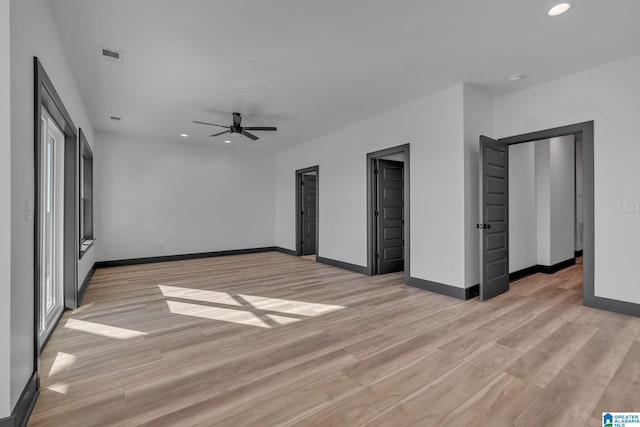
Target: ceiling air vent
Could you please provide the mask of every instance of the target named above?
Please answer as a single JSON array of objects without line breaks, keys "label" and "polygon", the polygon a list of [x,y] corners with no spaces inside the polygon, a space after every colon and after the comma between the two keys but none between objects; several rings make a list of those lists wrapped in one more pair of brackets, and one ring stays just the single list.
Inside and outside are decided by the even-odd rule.
[{"label": "ceiling air vent", "polygon": [[104,48],[103,47],[102,52],[103,56],[108,57],[114,59],[120,59],[120,53],[116,51]]},{"label": "ceiling air vent", "polygon": [[111,116],[110,119],[116,121],[120,121],[121,119],[121,117],[113,116]]}]

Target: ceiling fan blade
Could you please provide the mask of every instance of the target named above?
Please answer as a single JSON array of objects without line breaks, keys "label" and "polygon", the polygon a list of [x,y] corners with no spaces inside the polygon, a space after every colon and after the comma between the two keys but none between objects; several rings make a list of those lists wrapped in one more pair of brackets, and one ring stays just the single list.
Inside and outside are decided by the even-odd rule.
[{"label": "ceiling fan blade", "polygon": [[193,123],[214,126],[225,128],[230,128],[230,126],[226,126],[210,123],[198,121],[193,121]]},{"label": "ceiling fan blade", "polygon": [[242,134],[247,137],[255,141],[255,140],[259,139],[258,137],[248,132],[243,130]]},{"label": "ceiling fan blade", "polygon": [[275,127],[245,127],[242,129],[246,130],[259,131],[277,131],[277,128]]},{"label": "ceiling fan blade", "polygon": [[211,135],[209,136],[214,137],[218,136],[229,133],[231,132],[228,130],[226,131],[225,131]]}]

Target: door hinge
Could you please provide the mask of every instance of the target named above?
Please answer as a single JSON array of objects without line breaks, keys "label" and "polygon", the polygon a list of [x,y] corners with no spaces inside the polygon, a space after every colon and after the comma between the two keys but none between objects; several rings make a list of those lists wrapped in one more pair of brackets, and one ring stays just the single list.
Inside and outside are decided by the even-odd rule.
[{"label": "door hinge", "polygon": [[374,169],[374,174],[378,175],[377,174],[379,173],[378,169]]},{"label": "door hinge", "polygon": [[377,218],[379,216],[379,212],[376,210],[374,214]]},{"label": "door hinge", "polygon": [[304,215],[304,211],[300,211],[300,214],[303,215]]},{"label": "door hinge", "polygon": [[379,254],[377,252],[375,255],[376,260],[377,259],[379,258]]}]

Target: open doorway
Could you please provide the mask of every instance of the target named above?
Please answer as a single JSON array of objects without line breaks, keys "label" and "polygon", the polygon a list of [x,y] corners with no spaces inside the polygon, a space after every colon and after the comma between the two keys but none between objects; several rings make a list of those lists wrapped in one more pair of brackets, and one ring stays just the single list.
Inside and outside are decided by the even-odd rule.
[{"label": "open doorway", "polygon": [[410,264],[409,253],[409,144],[391,148],[367,154],[368,198],[368,230],[369,270],[370,274],[375,275],[403,271],[408,277]]},{"label": "open doorway", "polygon": [[559,137],[511,145],[508,150],[509,162],[508,180],[509,202],[509,275],[512,282],[536,273],[552,274],[566,269],[580,261],[576,259],[582,252],[582,163],[581,152],[578,148],[581,144],[574,134]]},{"label": "open doorway", "polygon": [[[555,231],[548,221],[545,225],[543,248],[544,256],[550,272],[575,263],[578,240],[581,248],[583,276],[582,284],[583,304],[587,306],[594,306],[594,258],[593,179],[594,175],[593,156],[593,122],[586,122],[497,140],[483,136],[480,139],[480,222],[477,227],[482,233],[480,250],[481,262],[480,299],[486,300],[509,290],[510,279],[509,186],[509,146],[537,141],[535,151],[536,161],[539,153],[544,164],[550,169],[551,139],[557,142],[556,149],[564,152],[558,157],[560,161],[554,167],[564,174],[565,179],[561,186],[566,191],[570,187],[577,196],[576,188],[578,181],[582,188],[580,200],[574,196],[564,202],[563,207],[569,214],[565,215],[570,223],[554,227],[569,237],[562,240],[562,251],[551,248],[552,244],[548,240]],[[550,193],[544,199],[551,199],[549,183],[545,182],[539,188]],[[582,179],[575,179],[576,164],[580,165]],[[562,161],[572,162],[570,170],[562,170]],[[549,206],[538,204],[536,209],[550,210]],[[575,152],[580,153],[580,162],[575,161]],[[552,260],[563,258],[567,258],[553,265]],[[580,226],[574,223],[579,217],[582,221]],[[580,149],[576,150],[576,141],[580,141]],[[581,209],[581,215],[576,215],[576,209]],[[562,197],[561,193],[552,197]],[[543,179],[550,179],[548,174]]]},{"label": "open doorway", "polygon": [[318,250],[319,223],[318,219],[319,207],[319,166],[314,166],[296,171],[296,254],[306,259],[316,261]]}]

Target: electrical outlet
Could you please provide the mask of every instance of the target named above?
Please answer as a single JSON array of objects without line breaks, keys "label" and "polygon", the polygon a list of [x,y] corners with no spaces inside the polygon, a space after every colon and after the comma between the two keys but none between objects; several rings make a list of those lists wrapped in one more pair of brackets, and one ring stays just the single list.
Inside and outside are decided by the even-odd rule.
[{"label": "electrical outlet", "polygon": [[455,263],[454,265],[453,263],[449,265],[449,271],[451,272],[455,272]]},{"label": "electrical outlet", "polygon": [[162,242],[159,243],[159,248],[162,249],[164,248],[164,243]]}]

